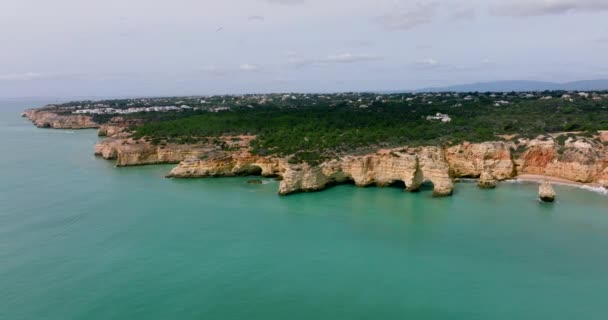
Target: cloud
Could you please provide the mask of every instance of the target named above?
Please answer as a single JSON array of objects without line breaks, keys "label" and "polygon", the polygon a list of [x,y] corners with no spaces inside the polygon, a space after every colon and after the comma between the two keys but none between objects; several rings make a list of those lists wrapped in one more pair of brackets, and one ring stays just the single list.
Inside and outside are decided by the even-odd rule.
[{"label": "cloud", "polygon": [[249,17],[248,15],[248,20],[251,21],[264,21],[265,19],[265,17],[264,16],[256,15],[250,15]]},{"label": "cloud", "polygon": [[369,40],[365,40],[361,39],[357,40],[346,41],[345,44],[345,45],[355,47],[370,47],[374,46],[375,43],[373,41]]},{"label": "cloud", "polygon": [[417,69],[434,69],[440,67],[444,67],[439,61],[433,58],[426,58],[412,63],[411,67]]},{"label": "cloud", "polygon": [[516,0],[491,7],[491,13],[498,16],[508,16],[523,17],[547,15],[553,15],[564,14],[572,12],[594,12],[608,10],[608,1],[604,0]]},{"label": "cloud", "polygon": [[208,65],[199,69],[200,72],[208,74],[215,76],[225,76],[229,74],[230,72],[229,68],[225,67],[226,66],[212,65]]},{"label": "cloud", "polygon": [[261,1],[274,4],[287,5],[294,5],[303,4],[307,2],[307,0],[261,0]]},{"label": "cloud", "polygon": [[383,15],[377,18],[376,21],[382,24],[386,29],[393,30],[409,30],[419,26],[431,23],[433,18],[436,16],[438,9],[438,2],[425,3],[417,2],[413,8],[403,9]]},{"label": "cloud", "polygon": [[453,9],[450,13],[450,17],[455,20],[472,20],[476,18],[477,14],[476,10],[475,8],[467,7],[460,7]]},{"label": "cloud", "polygon": [[198,73],[202,73],[217,77],[230,76],[234,76],[240,73],[261,72],[263,71],[259,65],[248,63],[243,63],[239,65],[210,65],[204,66],[195,71]]},{"label": "cloud", "polygon": [[259,70],[259,66],[252,64],[244,63],[239,66],[239,70],[244,71],[250,72],[257,71]]},{"label": "cloud", "polygon": [[325,63],[353,63],[365,61],[372,61],[381,59],[379,57],[366,54],[361,54],[343,53],[341,54],[333,54],[326,57],[318,60],[318,62]]},{"label": "cloud", "polygon": [[608,44],[608,29],[607,29],[596,38],[595,37],[595,42],[601,44]]},{"label": "cloud", "polygon": [[54,79],[69,78],[78,76],[77,74],[57,73],[51,73],[29,72],[24,72],[22,73],[10,73],[0,74],[0,81],[24,81],[43,80]]},{"label": "cloud", "polygon": [[382,60],[382,57],[366,54],[340,53],[342,54],[331,54],[324,57],[317,58],[311,59],[302,59],[295,57],[289,59],[290,64],[302,67],[303,66],[324,66],[340,64],[352,64],[364,62],[368,62]]}]

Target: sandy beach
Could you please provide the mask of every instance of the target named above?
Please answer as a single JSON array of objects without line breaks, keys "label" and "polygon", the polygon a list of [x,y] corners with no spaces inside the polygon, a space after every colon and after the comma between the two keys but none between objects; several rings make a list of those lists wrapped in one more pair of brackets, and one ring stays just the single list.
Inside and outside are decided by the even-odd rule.
[{"label": "sandy beach", "polygon": [[556,184],[575,186],[580,187],[585,186],[593,188],[601,188],[601,185],[596,183],[582,183],[568,180],[549,176],[539,175],[525,174],[516,176],[513,180],[517,181],[536,182],[541,183],[547,181]]}]

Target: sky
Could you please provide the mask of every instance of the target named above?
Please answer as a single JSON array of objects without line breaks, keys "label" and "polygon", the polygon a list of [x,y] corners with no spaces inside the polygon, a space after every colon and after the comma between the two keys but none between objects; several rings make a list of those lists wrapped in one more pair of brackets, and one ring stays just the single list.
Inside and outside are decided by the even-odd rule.
[{"label": "sky", "polygon": [[562,82],[608,77],[608,0],[438,0],[430,1],[364,0],[164,0],[0,0],[0,98],[25,97],[96,97],[231,94],[267,92],[319,92],[400,90],[497,80],[536,80]]}]

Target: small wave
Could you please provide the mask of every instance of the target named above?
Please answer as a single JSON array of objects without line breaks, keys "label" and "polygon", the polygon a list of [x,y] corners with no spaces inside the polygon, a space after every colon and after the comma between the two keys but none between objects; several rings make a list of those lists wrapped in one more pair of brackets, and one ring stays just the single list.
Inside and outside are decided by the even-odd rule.
[{"label": "small wave", "polygon": [[578,188],[593,192],[598,193],[604,195],[608,195],[608,189],[606,189],[602,187],[583,186],[582,186],[581,186]]},{"label": "small wave", "polygon": [[[601,187],[597,187],[586,185],[577,185],[569,183],[559,182],[550,182],[551,184],[556,185],[576,188],[597,193],[608,196],[608,189]],[[502,183],[519,184],[541,184],[537,181],[527,180],[513,179],[509,180],[502,181]]]},{"label": "small wave", "polygon": [[74,134],[75,132],[76,131],[64,130],[52,130],[49,132],[53,133],[62,134]]},{"label": "small wave", "polygon": [[525,180],[512,179],[510,180],[505,180],[500,182],[503,183],[516,184],[533,183],[538,183],[536,182]]}]

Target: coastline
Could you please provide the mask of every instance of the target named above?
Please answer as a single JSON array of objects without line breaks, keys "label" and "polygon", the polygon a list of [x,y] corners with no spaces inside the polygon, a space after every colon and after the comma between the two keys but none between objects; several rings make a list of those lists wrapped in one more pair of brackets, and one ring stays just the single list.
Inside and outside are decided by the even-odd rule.
[{"label": "coastline", "polygon": [[598,193],[608,195],[608,189],[604,188],[601,184],[595,183],[582,183],[559,178],[554,177],[550,176],[530,174],[520,174],[510,179],[503,181],[514,183],[522,182],[535,183],[541,184],[544,182],[548,182],[552,184],[566,186],[574,187]]},{"label": "coastline", "polygon": [[565,185],[580,187],[587,186],[585,187],[599,188],[603,187],[597,183],[582,183],[560,178],[549,176],[544,175],[526,174],[521,174],[514,177],[510,180],[516,181],[529,182],[541,183],[545,182],[549,182],[554,184]]},{"label": "coastline", "polygon": [[[540,183],[547,182],[557,185],[571,186],[603,194],[608,194],[605,182],[608,170],[599,159],[608,159],[606,149],[599,141],[586,137],[569,138],[562,145],[552,137],[540,136],[534,139],[518,141],[490,141],[478,143],[465,142],[449,147],[428,146],[385,149],[361,156],[350,155],[315,165],[304,163],[289,163],[289,159],[254,155],[249,152],[250,143],[256,136],[236,139],[230,135],[220,137],[222,143],[217,143],[217,139],[195,144],[154,144],[144,139],[135,140],[122,133],[126,127],[117,123],[99,125],[99,135],[107,137],[95,145],[95,154],[109,160],[116,160],[118,167],[154,164],[178,164],[167,177],[176,178],[195,178],[242,175],[259,172],[263,176],[283,176],[278,194],[283,195],[300,192],[319,191],[335,183],[353,182],[358,186],[377,185],[388,185],[399,180],[408,186],[407,191],[416,191],[423,182],[432,182],[435,196],[447,196],[452,194],[455,180],[462,177],[476,177],[480,187],[489,186],[494,187],[498,181]],[[37,126],[58,129],[73,129],[90,128],[81,116],[59,115],[42,110],[32,109],[23,114]],[[515,148],[524,148],[525,152],[520,152],[518,160],[513,158]],[[517,169],[517,160],[525,166]],[[527,174],[526,172],[543,172],[543,174]],[[592,183],[581,183],[576,181],[595,181]]]}]

